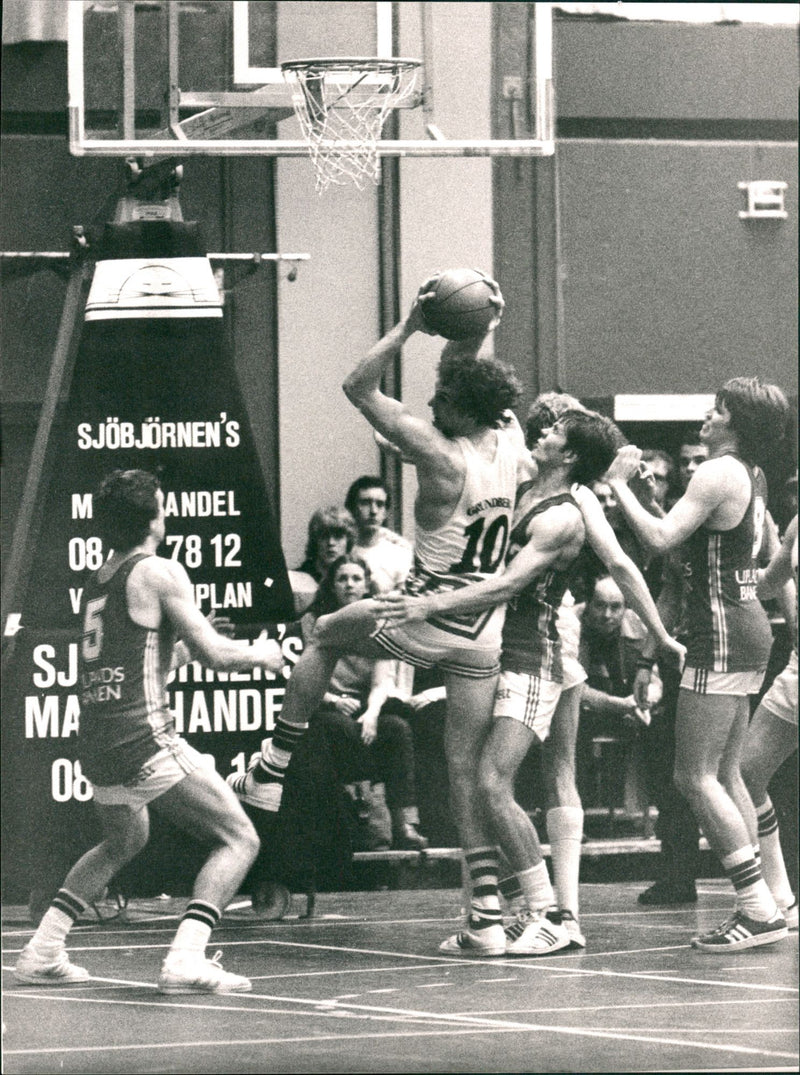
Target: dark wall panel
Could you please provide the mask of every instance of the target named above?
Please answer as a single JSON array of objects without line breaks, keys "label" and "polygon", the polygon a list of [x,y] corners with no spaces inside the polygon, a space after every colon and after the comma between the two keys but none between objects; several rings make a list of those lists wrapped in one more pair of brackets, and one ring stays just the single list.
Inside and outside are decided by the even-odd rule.
[{"label": "dark wall panel", "polygon": [[[757,373],[796,391],[797,345],[796,315],[797,235],[796,147],[787,145],[567,142],[560,142],[561,264],[564,304],[563,345],[563,388],[580,395],[599,396],[625,392],[706,392],[734,374]],[[788,221],[743,221],[738,216],[746,201],[736,182],[751,179],[787,179]]]}]

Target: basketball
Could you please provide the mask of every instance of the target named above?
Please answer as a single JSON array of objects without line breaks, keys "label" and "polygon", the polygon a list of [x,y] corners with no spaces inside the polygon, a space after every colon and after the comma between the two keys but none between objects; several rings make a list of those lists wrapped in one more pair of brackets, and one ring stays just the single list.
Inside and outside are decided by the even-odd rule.
[{"label": "basketball", "polygon": [[451,340],[459,340],[485,334],[498,312],[497,306],[491,301],[494,291],[481,272],[467,268],[447,270],[440,275],[432,295],[421,303],[421,311],[426,325],[440,335]]}]

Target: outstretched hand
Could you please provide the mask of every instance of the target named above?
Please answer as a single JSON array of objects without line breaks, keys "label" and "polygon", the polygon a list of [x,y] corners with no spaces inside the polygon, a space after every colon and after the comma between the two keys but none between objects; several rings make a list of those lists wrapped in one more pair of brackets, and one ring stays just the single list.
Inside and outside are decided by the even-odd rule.
[{"label": "outstretched hand", "polygon": [[423,621],[430,615],[431,609],[429,600],[425,597],[416,597],[400,592],[394,592],[375,596],[372,601],[376,618],[380,623],[380,627],[397,627],[405,623]]}]

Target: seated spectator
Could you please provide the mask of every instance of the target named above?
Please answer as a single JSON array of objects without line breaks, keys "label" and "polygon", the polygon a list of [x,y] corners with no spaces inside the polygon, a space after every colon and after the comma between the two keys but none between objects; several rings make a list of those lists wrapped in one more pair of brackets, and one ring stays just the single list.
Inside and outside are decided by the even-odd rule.
[{"label": "seated spectator", "polygon": [[[636,613],[626,607],[624,595],[611,577],[602,575],[595,582],[585,607],[576,609],[581,617],[579,660],[587,675],[580,703],[580,719],[578,728],[577,771],[584,779],[594,766],[593,740],[599,736],[627,743],[630,748],[650,721],[650,711],[638,709],[633,692],[633,685],[647,632]],[[661,698],[661,683],[654,671],[649,696],[651,706],[655,707]],[[619,771],[619,786],[623,786],[626,776],[624,771]]]},{"label": "seated spectator", "polygon": [[356,540],[357,532],[353,518],[345,508],[330,506],[314,512],[309,522],[307,541],[304,560],[296,570],[289,571],[289,578],[295,601],[295,612],[298,618],[308,609],[317,592],[319,584],[331,564],[340,557],[351,551]]},{"label": "seated spectator", "polygon": [[[330,760],[339,779],[345,784],[368,780],[384,783],[391,824],[392,847],[422,850],[428,842],[416,829],[419,819],[416,801],[413,736],[411,726],[397,711],[405,705],[396,695],[396,660],[376,660],[352,655],[339,659],[321,707],[313,719],[322,727]],[[320,584],[316,597],[301,622],[304,639],[308,638],[318,618],[359,600],[373,591],[369,568],[359,556],[348,554],[334,560]]]},{"label": "seated spectator", "polygon": [[412,566],[413,555],[411,543],[385,525],[391,499],[387,486],[380,477],[364,475],[352,482],[345,499],[345,506],[355,521],[357,529],[357,537],[353,552],[362,557],[370,568],[373,584],[378,592],[387,592],[402,586]]},{"label": "seated spectator", "polygon": [[[582,713],[589,718],[585,723],[595,734],[603,730],[619,735],[623,726],[621,721],[649,723],[649,715],[637,709],[632,687],[647,631],[636,613],[626,607],[624,595],[612,578],[608,575],[597,578],[585,608],[577,610],[581,618],[579,661],[588,675],[581,702]],[[660,680],[653,674],[651,704],[658,702],[661,696]]]}]

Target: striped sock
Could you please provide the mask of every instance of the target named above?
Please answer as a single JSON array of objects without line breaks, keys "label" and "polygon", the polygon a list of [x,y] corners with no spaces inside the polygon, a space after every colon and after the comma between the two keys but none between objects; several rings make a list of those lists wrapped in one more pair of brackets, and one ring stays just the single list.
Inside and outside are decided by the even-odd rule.
[{"label": "striped sock", "polygon": [[759,841],[762,851],[762,874],[779,906],[785,909],[793,904],[794,898],[781,847],[778,820],[771,800],[768,796],[764,803],[757,807],[758,833]]},{"label": "striped sock", "polygon": [[498,888],[500,893],[508,903],[508,909],[510,913],[515,914],[523,910],[526,905],[524,894],[516,874],[511,875],[500,879],[498,883]]},{"label": "striped sock", "polygon": [[181,951],[203,952],[209,940],[212,929],[216,926],[221,917],[221,910],[214,905],[202,900],[192,899],[188,905],[182,917],[175,935],[170,947],[170,951],[183,950]]},{"label": "striped sock", "polygon": [[499,855],[495,847],[477,848],[465,853],[465,859],[469,872],[472,890],[469,924],[471,929],[482,929],[502,922],[498,888]]},{"label": "striped sock", "polygon": [[277,782],[283,783],[286,771],[293,752],[302,739],[308,728],[308,723],[298,724],[289,723],[278,716],[273,731],[273,736],[262,741],[261,757],[258,764],[253,771],[253,777],[258,783]]},{"label": "striped sock", "polygon": [[722,857],[722,864],[725,872],[735,889],[737,906],[750,917],[758,921],[769,921],[777,911],[776,903],[766,883],[756,862],[752,845],[747,845],[729,854]]},{"label": "striped sock", "polygon": [[62,888],[57,893],[41,921],[30,943],[37,950],[49,950],[61,947],[64,943],[69,930],[89,905],[67,889]]}]

